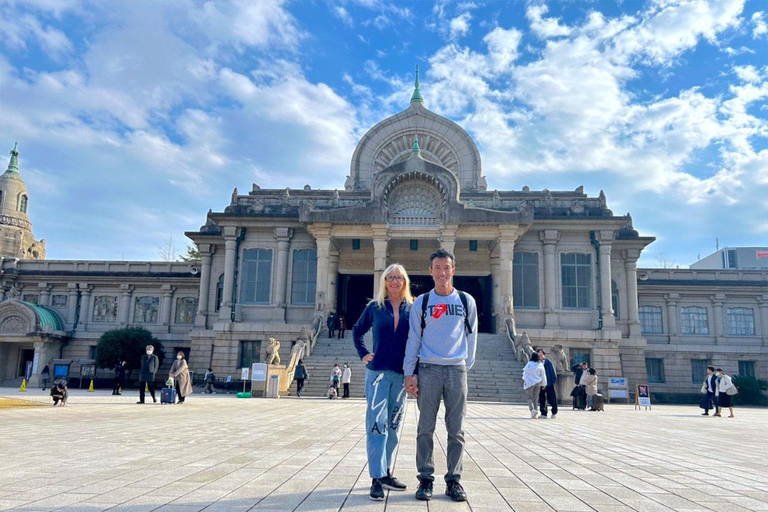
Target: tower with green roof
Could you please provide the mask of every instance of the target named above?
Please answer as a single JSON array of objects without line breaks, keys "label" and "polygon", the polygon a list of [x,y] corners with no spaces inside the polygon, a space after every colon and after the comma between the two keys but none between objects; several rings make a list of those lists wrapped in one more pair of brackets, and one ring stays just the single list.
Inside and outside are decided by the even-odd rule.
[{"label": "tower with green roof", "polygon": [[10,159],[7,169],[0,177],[0,256],[24,259],[45,259],[45,240],[36,240],[32,232],[32,225],[28,217],[29,197],[25,184],[19,172],[19,156],[18,143],[16,143],[10,153]]}]

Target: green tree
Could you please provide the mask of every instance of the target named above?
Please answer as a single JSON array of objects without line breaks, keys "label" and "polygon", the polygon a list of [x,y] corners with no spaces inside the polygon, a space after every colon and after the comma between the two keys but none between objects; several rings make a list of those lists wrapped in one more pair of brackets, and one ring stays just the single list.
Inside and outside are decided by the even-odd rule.
[{"label": "green tree", "polygon": [[128,370],[134,370],[140,368],[141,359],[147,345],[154,345],[154,353],[158,356],[161,366],[164,360],[163,343],[157,339],[147,329],[136,327],[130,327],[105,332],[100,338],[96,349],[96,365],[101,368],[113,368],[118,360],[126,360]]},{"label": "green tree", "polygon": [[179,256],[179,260],[184,262],[201,261],[201,255],[199,251],[192,245],[187,245],[186,250],[186,254]]}]

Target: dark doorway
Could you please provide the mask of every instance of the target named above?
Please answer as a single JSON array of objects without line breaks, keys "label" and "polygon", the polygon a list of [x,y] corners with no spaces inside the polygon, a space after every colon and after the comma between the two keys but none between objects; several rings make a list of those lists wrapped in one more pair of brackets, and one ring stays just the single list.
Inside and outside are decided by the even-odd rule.
[{"label": "dark doorway", "polygon": [[34,356],[35,350],[33,349],[21,349],[21,355],[19,367],[19,371],[18,376],[23,377],[25,376],[27,362],[31,362],[34,360]]},{"label": "dark doorway", "polygon": [[[457,289],[465,292],[469,294],[475,299],[478,310],[478,331],[486,333],[492,332],[492,289],[491,276],[454,276],[454,285]],[[419,295],[430,291],[434,286],[434,281],[430,275],[410,275],[411,283],[411,291],[415,299]]]},{"label": "dark doorway", "polygon": [[374,275],[352,275],[340,274],[338,280],[336,312],[345,318],[349,330],[356,323],[369,301],[373,298],[374,284]]}]

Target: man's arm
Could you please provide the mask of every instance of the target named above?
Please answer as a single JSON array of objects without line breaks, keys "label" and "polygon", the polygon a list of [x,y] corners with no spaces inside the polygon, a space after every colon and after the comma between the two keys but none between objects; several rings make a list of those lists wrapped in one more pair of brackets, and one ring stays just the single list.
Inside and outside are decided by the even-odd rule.
[{"label": "man's arm", "polygon": [[411,313],[409,319],[409,333],[406,345],[405,356],[403,366],[405,376],[414,375],[415,370],[418,363],[419,354],[422,341],[421,325],[422,299],[421,295],[414,302],[411,308]]},{"label": "man's arm", "polygon": [[471,333],[467,333],[468,340],[468,347],[466,364],[467,370],[471,369],[474,364],[476,354],[478,330],[478,318],[476,302],[471,295],[467,294],[469,298],[468,303],[469,309],[468,314],[468,318],[472,331]]}]

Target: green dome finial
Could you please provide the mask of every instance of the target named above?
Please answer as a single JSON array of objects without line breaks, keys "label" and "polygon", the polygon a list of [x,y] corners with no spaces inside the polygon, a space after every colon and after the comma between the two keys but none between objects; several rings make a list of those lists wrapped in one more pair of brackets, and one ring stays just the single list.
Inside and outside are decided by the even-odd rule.
[{"label": "green dome finial", "polygon": [[420,93],[419,69],[419,65],[417,63],[416,68],[416,74],[414,91],[411,98],[410,103],[423,103],[422,97]]},{"label": "green dome finial", "polygon": [[9,162],[8,167],[6,172],[18,172],[18,157],[19,153],[18,148],[18,143],[16,142],[13,148],[10,153],[11,157]]},{"label": "green dome finial", "polygon": [[413,153],[420,153],[420,147],[418,142],[418,138],[415,138],[414,141],[412,149]]}]

